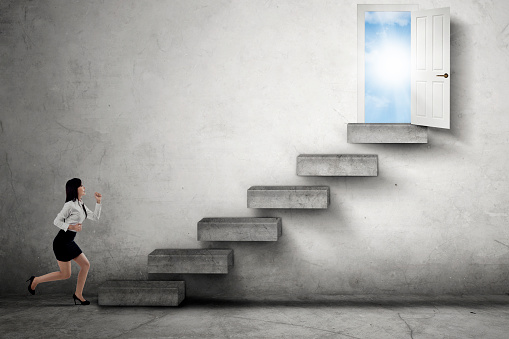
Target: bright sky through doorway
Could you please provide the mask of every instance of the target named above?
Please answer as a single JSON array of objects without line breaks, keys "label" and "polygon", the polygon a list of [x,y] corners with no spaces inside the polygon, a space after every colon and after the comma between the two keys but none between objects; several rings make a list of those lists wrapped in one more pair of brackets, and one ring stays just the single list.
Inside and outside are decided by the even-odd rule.
[{"label": "bright sky through doorway", "polygon": [[365,12],[365,123],[410,123],[411,117],[411,85],[410,81],[411,69],[410,65],[411,61],[411,12]]}]

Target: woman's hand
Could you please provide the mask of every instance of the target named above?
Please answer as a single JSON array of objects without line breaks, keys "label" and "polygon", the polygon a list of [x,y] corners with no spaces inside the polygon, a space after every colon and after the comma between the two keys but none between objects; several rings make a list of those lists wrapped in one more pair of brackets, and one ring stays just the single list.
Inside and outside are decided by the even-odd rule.
[{"label": "woman's hand", "polygon": [[68,229],[73,231],[80,232],[82,229],[82,224],[80,223],[76,223],[78,224],[70,225],[69,225]]},{"label": "woman's hand", "polygon": [[94,197],[95,195],[96,201],[99,205],[101,202],[102,195],[100,193],[96,192],[95,191]]}]

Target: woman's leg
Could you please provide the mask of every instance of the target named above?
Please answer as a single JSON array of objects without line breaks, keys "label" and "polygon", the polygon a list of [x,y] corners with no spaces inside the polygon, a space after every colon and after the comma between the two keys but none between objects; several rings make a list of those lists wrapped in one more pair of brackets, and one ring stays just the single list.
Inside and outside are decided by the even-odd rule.
[{"label": "woman's leg", "polygon": [[37,277],[33,280],[31,288],[35,290],[36,286],[41,283],[46,282],[54,281],[58,280],[62,280],[70,278],[71,274],[71,262],[69,261],[67,262],[57,261],[59,266],[60,270],[59,272],[54,272],[46,274],[42,276]]},{"label": "woman's leg", "polygon": [[75,295],[82,301],[84,301],[85,300],[82,294],[83,293],[83,289],[85,284],[88,272],[90,267],[90,263],[84,254],[85,253],[81,253],[79,256],[73,259],[80,266],[80,270],[78,276]]}]

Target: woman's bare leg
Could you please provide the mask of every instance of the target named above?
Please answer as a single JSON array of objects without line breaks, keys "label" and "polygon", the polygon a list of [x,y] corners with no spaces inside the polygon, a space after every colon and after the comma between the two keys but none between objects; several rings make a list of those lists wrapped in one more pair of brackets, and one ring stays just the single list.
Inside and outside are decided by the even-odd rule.
[{"label": "woman's bare leg", "polygon": [[84,254],[84,252],[77,257],[73,259],[80,266],[80,270],[78,276],[75,295],[82,301],[86,301],[82,294],[90,266],[90,263]]},{"label": "woman's bare leg", "polygon": [[42,276],[36,277],[35,278],[32,283],[31,287],[34,291],[35,290],[36,286],[41,283],[59,280],[62,280],[70,278],[71,274],[71,261],[67,262],[57,261],[60,269],[60,271],[56,272],[49,273]]}]

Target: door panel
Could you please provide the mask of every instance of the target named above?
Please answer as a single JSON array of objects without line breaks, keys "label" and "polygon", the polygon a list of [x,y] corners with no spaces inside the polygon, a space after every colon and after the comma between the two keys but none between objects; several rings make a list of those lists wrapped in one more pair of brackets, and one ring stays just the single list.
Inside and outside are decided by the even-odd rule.
[{"label": "door panel", "polygon": [[416,18],[415,36],[412,29],[412,37],[416,36],[415,37],[416,41],[416,46],[417,50],[415,55],[416,55],[417,62],[416,69],[419,70],[426,70],[426,55],[427,57],[426,48],[426,17]]},{"label": "door panel", "polygon": [[426,82],[425,82],[420,81],[416,82],[416,115],[422,117],[426,117]]},{"label": "door panel", "polygon": [[434,81],[433,84],[433,89],[432,100],[433,102],[432,117],[436,119],[443,119],[444,115],[444,85],[443,83]]},{"label": "door panel", "polygon": [[443,70],[444,66],[443,67],[444,55],[443,36],[444,32],[443,27],[443,16],[433,16],[433,70],[439,71]]}]

